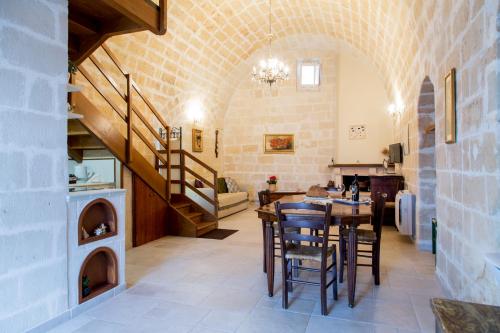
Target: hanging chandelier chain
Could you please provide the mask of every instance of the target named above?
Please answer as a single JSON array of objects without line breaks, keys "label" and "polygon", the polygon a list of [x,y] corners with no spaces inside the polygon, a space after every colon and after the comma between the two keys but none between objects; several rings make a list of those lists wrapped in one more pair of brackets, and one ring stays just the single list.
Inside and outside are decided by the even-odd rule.
[{"label": "hanging chandelier chain", "polygon": [[268,84],[271,87],[275,83],[279,83],[288,80],[289,76],[289,71],[288,66],[285,66],[285,64],[277,59],[272,57],[272,42],[273,38],[272,27],[272,0],[269,0],[269,17],[268,52],[268,59],[260,62],[259,71],[254,65],[252,75],[252,80],[262,83]]}]

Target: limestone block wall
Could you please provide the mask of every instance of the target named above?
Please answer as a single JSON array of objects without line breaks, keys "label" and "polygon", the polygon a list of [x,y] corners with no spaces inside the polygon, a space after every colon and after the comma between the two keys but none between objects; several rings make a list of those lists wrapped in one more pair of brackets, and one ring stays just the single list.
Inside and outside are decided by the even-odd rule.
[{"label": "limestone block wall", "polygon": [[[344,163],[356,163],[356,158],[364,163],[382,160],[381,149],[392,142],[392,121],[386,111],[388,103],[386,94],[376,68],[361,54],[345,43],[322,35],[298,34],[273,42],[273,52],[291,68],[290,80],[271,89],[250,80],[248,76],[254,65],[267,56],[267,47],[258,50],[234,71],[241,78],[225,113],[223,132],[223,174],[234,178],[250,192],[252,198],[257,199],[256,192],[267,187],[266,178],[273,174],[279,178],[278,189],[292,191],[300,190],[305,191],[313,184],[326,184],[330,179],[341,178],[335,170],[328,167],[333,157],[337,162],[340,158],[339,149],[342,144]],[[320,91],[305,91],[297,88],[296,66],[298,61],[312,58],[321,61]],[[285,133],[295,134],[296,149],[294,154],[264,154],[263,140],[266,133]],[[367,139],[353,141],[348,139],[349,125],[365,124],[371,133]],[[355,150],[354,154],[345,154],[346,150]],[[347,174],[354,170],[342,170]],[[352,101],[358,98],[364,102]],[[359,87],[351,92],[351,87]],[[358,80],[364,80],[361,85]]]},{"label": "limestone block wall", "polygon": [[[334,155],[336,137],[337,89],[336,67],[337,57],[333,51],[315,50],[303,50],[279,51],[279,58],[291,66],[290,80],[275,88],[270,89],[266,86],[261,86],[245,77],[241,81],[232,98],[224,120],[224,166],[223,171],[225,176],[233,177],[255,197],[257,192],[267,186],[265,180],[272,175],[279,177],[278,190],[307,190],[312,184],[326,184],[331,176],[331,171],[327,166]],[[296,61],[302,58],[319,58],[321,62],[321,86],[319,91],[296,91]],[[295,134],[295,152],[291,154],[264,154],[264,136],[266,134]],[[252,71],[250,66],[247,70]]]},{"label": "limestone block wall", "polygon": [[[485,264],[485,253],[500,251],[500,200],[499,103],[499,87],[498,40],[499,36],[498,1],[425,1],[415,3],[416,30],[424,32],[414,58],[406,68],[401,68],[400,94],[395,94],[393,98],[402,100],[407,107],[400,121],[400,130],[396,134],[400,139],[404,136],[403,131],[409,123],[410,130],[410,153],[402,168],[409,188],[417,195],[417,210],[421,209],[426,195],[419,186],[421,166],[428,165],[418,153],[422,138],[418,123],[418,102],[424,77],[428,76],[434,87],[436,130],[435,134],[436,182],[436,212],[439,225],[438,234],[437,273],[443,285],[455,298],[500,305],[500,290],[495,282],[492,269]],[[453,144],[444,144],[444,77],[453,66],[457,69],[457,142]],[[428,240],[430,235],[430,221],[418,217],[419,241]]]},{"label": "limestone block wall", "polygon": [[67,308],[66,215],[65,199],[67,187],[66,105],[67,55],[67,0],[48,1],[33,0],[29,1],[1,1],[0,8],[0,304],[0,332],[21,332],[36,326],[65,312]]}]

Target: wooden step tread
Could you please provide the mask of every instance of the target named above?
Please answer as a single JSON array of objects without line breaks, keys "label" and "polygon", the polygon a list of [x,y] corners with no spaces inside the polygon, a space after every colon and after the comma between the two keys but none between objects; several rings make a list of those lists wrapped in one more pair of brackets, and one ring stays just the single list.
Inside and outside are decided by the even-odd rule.
[{"label": "wooden step tread", "polygon": [[190,212],[186,214],[187,217],[191,219],[198,217],[203,215],[203,213],[199,212]]},{"label": "wooden step tread", "polygon": [[171,204],[174,208],[179,209],[191,206],[192,204],[193,203],[182,201],[178,202],[172,202]]},{"label": "wooden step tread", "polygon": [[212,227],[216,225],[218,223],[214,222],[200,222],[202,223],[197,223],[196,226],[197,230],[199,230]]}]

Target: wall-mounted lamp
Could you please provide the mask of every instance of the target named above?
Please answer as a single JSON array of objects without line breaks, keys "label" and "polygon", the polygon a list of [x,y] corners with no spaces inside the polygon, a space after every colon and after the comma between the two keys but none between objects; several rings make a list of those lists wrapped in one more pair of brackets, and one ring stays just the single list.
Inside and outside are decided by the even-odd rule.
[{"label": "wall-mounted lamp", "polygon": [[390,104],[388,107],[388,113],[395,118],[397,118],[401,116],[404,111],[404,105],[399,103],[397,104]]},{"label": "wall-mounted lamp", "polygon": [[203,117],[203,110],[201,102],[198,100],[193,100],[188,103],[187,107],[188,117],[192,120],[194,125],[198,125],[202,121]]}]

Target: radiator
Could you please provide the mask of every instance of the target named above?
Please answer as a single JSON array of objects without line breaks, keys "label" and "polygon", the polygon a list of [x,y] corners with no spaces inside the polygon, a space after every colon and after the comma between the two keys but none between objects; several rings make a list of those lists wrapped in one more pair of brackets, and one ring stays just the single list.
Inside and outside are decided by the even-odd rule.
[{"label": "radiator", "polygon": [[415,195],[408,190],[404,190],[398,192],[396,196],[395,203],[395,214],[396,226],[400,233],[406,235],[412,236],[413,239],[415,239]]}]

